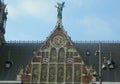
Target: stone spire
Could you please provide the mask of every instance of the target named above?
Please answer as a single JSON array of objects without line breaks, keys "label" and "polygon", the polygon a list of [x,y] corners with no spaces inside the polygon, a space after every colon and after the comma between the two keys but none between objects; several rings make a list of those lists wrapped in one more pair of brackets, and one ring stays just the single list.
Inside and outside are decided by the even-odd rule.
[{"label": "stone spire", "polygon": [[65,2],[61,3],[57,3],[57,6],[55,6],[57,9],[58,14],[57,15],[57,25],[61,27],[62,25],[62,12]]}]

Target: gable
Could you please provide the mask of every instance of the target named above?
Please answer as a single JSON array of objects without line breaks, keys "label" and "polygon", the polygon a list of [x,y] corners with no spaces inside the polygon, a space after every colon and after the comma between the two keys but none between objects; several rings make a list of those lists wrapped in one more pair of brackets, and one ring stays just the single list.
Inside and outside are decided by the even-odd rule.
[{"label": "gable", "polygon": [[85,77],[89,72],[88,68],[85,65],[79,54],[72,43],[71,40],[67,34],[64,30],[63,26],[62,25],[62,11],[65,2],[61,3],[57,3],[58,6],[56,6],[58,14],[57,17],[57,24],[55,28],[49,36],[41,47],[37,50],[37,54],[34,55],[36,55],[31,62],[31,64],[27,66],[27,67],[24,73],[20,73],[17,75],[17,79],[20,80],[20,79],[26,82],[37,83],[48,83],[52,84],[61,83],[81,83],[90,83],[91,79],[92,81],[92,77],[91,75],[87,75],[87,77]]},{"label": "gable", "polygon": [[40,48],[37,51],[37,52],[36,56],[32,59],[31,63],[27,69],[27,74],[29,74],[29,76],[27,76],[24,74],[20,75],[20,72],[17,79],[18,79],[22,78],[20,79],[27,82],[37,83],[35,82],[41,83],[39,82],[43,83],[50,82],[50,83],[55,82],[74,82],[90,82],[92,80],[92,76],[90,75],[87,77],[84,76],[86,75],[82,75],[88,73],[88,69],[85,65],[78,52],[72,43],[69,37],[66,33],[63,28],[60,28],[60,26],[57,26],[53,32]]}]

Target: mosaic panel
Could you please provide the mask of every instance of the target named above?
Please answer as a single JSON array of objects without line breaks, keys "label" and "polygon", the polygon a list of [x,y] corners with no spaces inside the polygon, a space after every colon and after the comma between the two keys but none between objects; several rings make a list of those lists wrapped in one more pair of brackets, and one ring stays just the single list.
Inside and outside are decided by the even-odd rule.
[{"label": "mosaic panel", "polygon": [[[79,64],[75,64],[74,67],[74,82],[79,82],[81,81],[81,65]],[[78,83],[76,83],[76,84],[77,84]]]},{"label": "mosaic panel", "polygon": [[47,67],[49,67],[45,64],[42,64],[41,73],[40,81],[42,82],[46,82],[47,80]]},{"label": "mosaic panel", "polygon": [[64,80],[64,65],[63,64],[59,64],[58,66],[57,75],[57,82],[63,82]]},{"label": "mosaic panel", "polygon": [[37,82],[38,80],[39,68],[39,64],[33,64],[32,73],[32,82]]},{"label": "mosaic panel", "polygon": [[49,70],[49,82],[55,82],[56,72],[56,66],[52,64],[51,63]]}]

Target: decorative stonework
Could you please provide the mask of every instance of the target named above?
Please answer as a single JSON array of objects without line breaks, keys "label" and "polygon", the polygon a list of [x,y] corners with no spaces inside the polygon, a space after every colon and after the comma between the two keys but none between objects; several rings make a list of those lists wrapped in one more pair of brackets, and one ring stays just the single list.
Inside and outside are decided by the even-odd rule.
[{"label": "decorative stonework", "polygon": [[67,34],[64,30],[62,26],[58,25],[59,26],[56,26],[54,30],[47,39],[41,47],[37,51],[37,53],[35,57],[34,56],[31,62],[31,68],[30,77],[28,77],[24,75],[19,75],[23,81],[32,83],[51,84],[63,84],[67,83],[72,84],[78,84],[83,83],[81,84],[86,84],[86,81],[89,84],[92,79],[92,77],[91,75],[85,76],[82,75],[88,73],[88,69],[85,65],[81,57],[72,43],[71,40]]},{"label": "decorative stonework", "polygon": [[59,35],[55,36],[54,37],[52,40],[52,44],[56,47],[61,47],[65,45],[65,41],[64,37],[63,37]]},{"label": "decorative stonework", "polygon": [[[72,82],[76,83],[89,84],[92,79],[92,77],[90,74],[88,75],[85,74],[90,72],[88,72],[88,68],[85,65],[81,57],[77,51],[69,38],[65,32],[63,32],[60,34],[56,34],[57,30],[56,32],[57,28],[45,42],[42,47],[38,50],[36,55],[32,60],[31,65],[32,63],[31,72],[31,76],[19,75],[22,79],[23,80],[27,82],[36,83],[44,83],[48,82],[48,84],[51,83],[53,84],[54,82],[55,84],[59,83],[61,84],[65,82],[71,83]],[[60,31],[63,31],[63,29],[61,28],[62,30]]]}]

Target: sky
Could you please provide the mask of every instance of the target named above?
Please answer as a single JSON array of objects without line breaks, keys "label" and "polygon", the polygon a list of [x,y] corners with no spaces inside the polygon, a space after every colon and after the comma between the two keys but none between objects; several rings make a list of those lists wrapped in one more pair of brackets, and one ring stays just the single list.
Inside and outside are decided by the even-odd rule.
[{"label": "sky", "polygon": [[64,1],[65,1],[65,6],[62,13],[63,19],[62,17],[63,26],[68,35],[70,36],[73,41],[95,41],[93,40],[99,41],[97,40],[106,41],[111,41],[116,40],[114,41],[120,40],[120,0],[5,0],[4,1],[7,5],[8,14],[7,18],[8,17],[6,25],[6,30],[5,37],[6,41],[15,40],[20,40],[24,41],[32,40],[36,41],[37,40],[42,41],[46,40],[46,39],[55,27],[57,20],[57,10],[55,7],[56,4],[57,6],[57,2],[61,3]]}]

